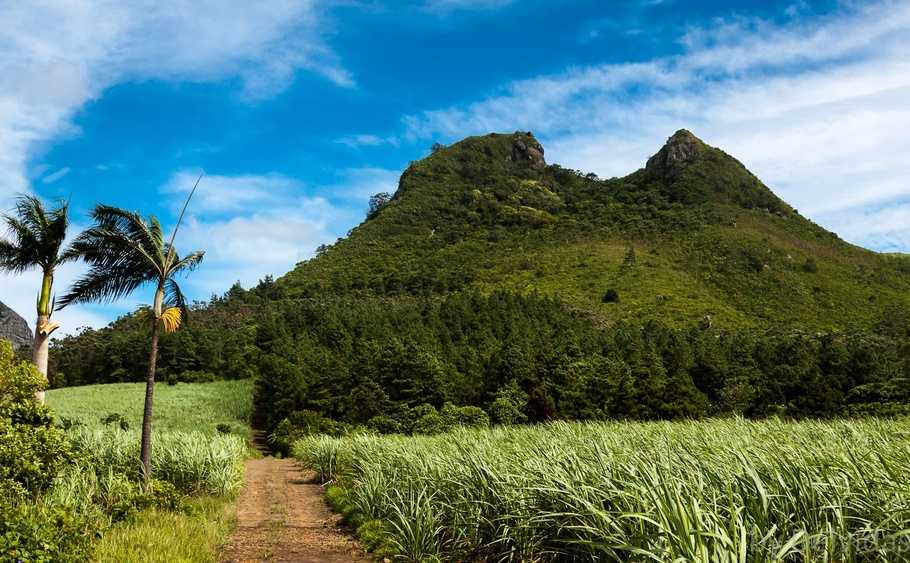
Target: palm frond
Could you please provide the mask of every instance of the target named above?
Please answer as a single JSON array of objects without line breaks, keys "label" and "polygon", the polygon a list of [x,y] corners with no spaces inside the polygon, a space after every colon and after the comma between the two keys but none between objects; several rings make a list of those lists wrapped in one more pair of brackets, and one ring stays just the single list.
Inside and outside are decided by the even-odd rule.
[{"label": "palm frond", "polygon": [[175,274],[179,272],[185,271],[189,272],[195,270],[203,260],[205,252],[203,251],[195,251],[180,259],[175,253],[175,261],[168,272]]},{"label": "palm frond", "polygon": [[35,266],[35,263],[27,253],[23,253],[21,248],[12,242],[0,238],[0,270],[5,270],[14,273],[21,273]]},{"label": "palm frond", "polygon": [[164,331],[168,333],[176,332],[181,325],[182,321],[182,313],[180,307],[171,307],[163,311],[159,320]]},{"label": "palm frond", "polygon": [[181,312],[185,320],[189,320],[189,311],[186,299],[181,289],[175,279],[171,277],[167,279],[164,286],[165,296],[165,302],[168,306],[178,308]]},{"label": "palm frond", "polygon": [[43,204],[38,198],[30,195],[21,195],[17,197],[15,206],[16,214],[19,219],[28,229],[34,233],[42,233],[47,231],[49,223]]},{"label": "palm frond", "polygon": [[146,268],[137,268],[129,262],[118,264],[92,266],[89,272],[73,283],[68,292],[59,299],[56,306],[57,311],[71,304],[96,302],[109,303],[126,296],[143,285],[157,279],[157,273]]}]

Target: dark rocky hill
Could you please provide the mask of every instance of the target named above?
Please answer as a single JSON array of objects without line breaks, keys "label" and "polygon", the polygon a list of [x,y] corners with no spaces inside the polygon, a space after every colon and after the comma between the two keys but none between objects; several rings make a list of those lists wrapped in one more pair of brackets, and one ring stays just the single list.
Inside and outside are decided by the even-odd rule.
[{"label": "dark rocky hill", "polygon": [[10,308],[0,302],[0,338],[10,341],[16,347],[31,345],[33,337],[27,321]]}]

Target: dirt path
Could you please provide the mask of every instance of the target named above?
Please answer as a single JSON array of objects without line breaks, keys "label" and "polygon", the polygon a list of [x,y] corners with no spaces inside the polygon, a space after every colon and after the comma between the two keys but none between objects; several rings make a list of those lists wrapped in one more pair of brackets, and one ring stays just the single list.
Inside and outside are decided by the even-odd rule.
[{"label": "dirt path", "polygon": [[246,484],[237,505],[237,528],[231,537],[222,560],[226,562],[251,562],[258,561],[314,563],[357,563],[369,561],[353,540],[339,528],[338,519],[324,503],[321,486],[312,482],[312,475],[303,472],[294,460],[266,457],[247,461]]}]

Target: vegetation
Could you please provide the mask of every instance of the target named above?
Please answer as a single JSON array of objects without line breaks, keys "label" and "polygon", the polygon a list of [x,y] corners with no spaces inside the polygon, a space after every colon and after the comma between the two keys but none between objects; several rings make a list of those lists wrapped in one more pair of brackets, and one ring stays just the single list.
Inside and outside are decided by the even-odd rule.
[{"label": "vegetation", "polygon": [[[170,381],[256,378],[256,403],[270,432],[288,419],[279,437],[285,441],[309,427],[340,434],[364,427],[382,431],[412,431],[425,403],[438,412],[446,405],[481,408],[494,422],[563,419],[644,419],[712,416],[719,413],[826,417],[846,413],[902,413],[908,406],[898,395],[878,392],[909,376],[905,339],[910,332],[910,262],[904,257],[880,255],[844,243],[782,202],[736,160],[681,131],[642,169],[622,179],[604,180],[526,158],[537,142],[526,133],[473,137],[437,151],[406,169],[394,197],[375,197],[367,220],[343,239],[275,282],[269,278],[247,292],[236,285],[223,296],[192,306],[194,323],[177,333],[162,335],[157,377]],[[101,330],[89,330],[56,342],[50,376],[54,386],[141,380],[148,351],[146,320],[134,313]]]},{"label": "vegetation", "polygon": [[396,554],[403,561],[751,561],[903,561],[910,518],[904,487],[910,475],[906,422],[880,420],[788,423],[775,420],[752,422],[734,418],[704,422],[551,424],[533,427],[503,427],[490,430],[464,430],[434,437],[358,436],[343,438],[311,437],[296,443],[295,454],[324,480],[335,483],[328,497],[369,544],[384,555]]},{"label": "vegetation", "polygon": [[[248,291],[234,285],[225,295],[186,307],[171,274],[196,264],[201,254],[179,260],[156,220],[101,206],[94,213],[96,223],[75,245],[93,269],[61,303],[116,298],[149,281],[157,288],[153,307],[55,342],[48,374],[53,387],[147,381],[141,456],[149,487],[141,490],[133,457],[138,412],[115,401],[104,408],[74,391],[73,399],[94,410],[89,415],[65,414],[74,461],[63,460],[53,485],[37,493],[64,524],[37,529],[64,534],[85,522],[133,520],[142,533],[141,515],[186,504],[185,495],[228,497],[238,486],[242,439],[234,427],[250,407],[237,396],[252,388],[256,419],[280,451],[292,450],[334,485],[327,497],[377,553],[412,560],[569,560],[829,561],[900,560],[909,522],[901,486],[907,478],[906,422],[897,421],[825,421],[842,416],[910,415],[910,258],[857,249],[798,214],[731,157],[681,130],[643,168],[625,177],[604,180],[543,162],[543,149],[529,133],[468,138],[408,166],[394,195],[377,194],[362,225],[276,281],[268,278]],[[185,400],[207,416],[163,425],[156,438],[167,453],[149,459],[155,380],[164,404]],[[213,416],[208,393],[235,397]],[[176,325],[191,310],[195,322],[172,334],[158,327]],[[103,386],[112,398],[135,387]],[[182,424],[198,425],[202,433],[182,433]]]},{"label": "vegetation", "polygon": [[91,213],[96,225],[79,235],[72,245],[73,251],[90,265],[90,271],[76,282],[61,300],[59,308],[74,303],[84,303],[96,301],[111,301],[128,295],[144,285],[151,284],[155,287],[153,303],[147,312],[151,336],[142,427],[140,457],[146,484],[152,479],[151,438],[153,399],[158,351],[159,325],[169,332],[176,332],[186,311],[185,299],[176,280],[178,274],[193,270],[202,260],[204,253],[198,250],[183,257],[178,256],[174,244],[179,225],[191,197],[191,191],[170,240],[166,242],[159,222],[153,215],[147,221],[135,213],[99,204]]},{"label": "vegetation", "polygon": [[[33,360],[38,370],[46,380],[48,371],[48,354],[50,336],[59,326],[51,321],[54,274],[57,267],[76,258],[76,254],[68,249],[63,249],[68,227],[68,203],[62,203],[54,209],[46,210],[43,203],[35,197],[24,195],[17,200],[15,216],[4,216],[3,219],[12,238],[8,240],[0,238],[0,270],[21,273],[37,267],[42,271],[42,283],[37,300],[37,320],[34,333]],[[38,391],[38,400],[44,402],[44,391]]]},{"label": "vegetation", "polygon": [[[248,380],[236,381],[220,381],[209,383],[169,385],[162,383],[156,384],[154,410],[156,414],[155,434],[179,432],[197,432],[209,435],[218,434],[217,425],[224,424],[230,429],[229,433],[249,439],[249,426],[252,410],[252,382]],[[105,424],[102,419],[115,415],[117,421],[125,420],[129,429],[140,429],[144,385],[137,383],[84,386],[50,390],[47,396],[48,405],[53,408],[59,419],[71,426],[97,430],[110,428],[110,423]]]},{"label": "vegetation", "polygon": [[[138,400],[120,414],[98,408],[102,403],[119,408],[142,391],[135,386],[79,388],[51,392],[49,402],[68,414],[56,420],[49,408],[34,401],[34,392],[42,387],[42,378],[32,364],[15,359],[9,344],[0,341],[0,560],[47,561],[82,561],[94,556],[100,560],[130,560],[119,558],[128,539],[161,519],[174,523],[174,542],[160,549],[162,554],[175,554],[181,549],[189,550],[170,560],[185,560],[189,556],[210,560],[227,529],[227,520],[213,515],[239,490],[242,480],[242,462],[248,451],[244,416],[249,414],[249,386],[240,381],[212,384],[206,389],[193,389],[202,386],[186,385],[187,397],[165,392],[160,399],[162,423],[156,434],[161,450],[154,460],[155,479],[141,487],[138,432],[122,429],[138,416]],[[207,432],[186,430],[193,421],[231,421],[232,433],[218,432],[213,422],[198,425]],[[152,549],[164,534],[151,534],[143,549]],[[95,555],[93,541],[101,534],[105,538]],[[182,410],[188,406],[196,410],[192,417]]]},{"label": "vegetation", "polygon": [[156,509],[145,510],[101,538],[95,549],[93,559],[99,563],[169,563],[177,561],[184,563],[214,563],[219,561],[220,550],[233,522],[229,508],[223,500],[214,498],[199,498],[188,501],[181,512]]},{"label": "vegetation", "polygon": [[[673,326],[686,327],[710,315],[715,325],[728,329],[786,326],[817,330],[871,329],[891,309],[910,305],[910,260],[905,256],[883,255],[852,246],[803,217],[776,196],[735,159],[681,131],[642,169],[623,178],[603,179],[555,166],[533,167],[515,154],[520,144],[537,143],[524,133],[470,137],[414,163],[404,172],[394,198],[372,208],[370,217],[343,239],[282,277],[277,284],[289,297],[319,297],[355,294],[359,298],[440,295],[470,288],[551,295],[606,322],[661,320]],[[621,298],[618,303],[604,302],[605,291],[613,288]],[[687,152],[687,160],[667,161],[667,152]]]}]

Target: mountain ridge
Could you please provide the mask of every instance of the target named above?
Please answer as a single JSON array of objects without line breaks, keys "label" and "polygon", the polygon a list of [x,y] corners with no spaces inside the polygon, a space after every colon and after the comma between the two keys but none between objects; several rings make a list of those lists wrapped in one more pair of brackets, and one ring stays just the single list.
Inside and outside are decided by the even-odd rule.
[{"label": "mountain ridge", "polygon": [[[544,148],[529,131],[471,137],[435,151],[405,169],[392,200],[338,242],[277,280],[293,296],[314,296],[327,292],[371,295],[438,294],[474,287],[486,291],[500,288],[522,292],[538,291],[558,297],[608,322],[660,318],[678,326],[708,319],[730,327],[785,324],[823,329],[871,327],[893,306],[907,306],[909,261],[853,246],[804,217],[775,194],[739,161],[684,129],[676,132],[641,168],[624,177],[604,180],[544,161]],[[619,299],[605,299],[611,289]]]}]

